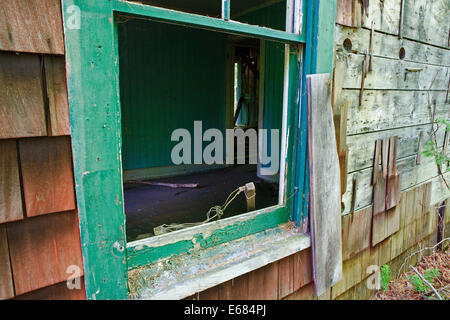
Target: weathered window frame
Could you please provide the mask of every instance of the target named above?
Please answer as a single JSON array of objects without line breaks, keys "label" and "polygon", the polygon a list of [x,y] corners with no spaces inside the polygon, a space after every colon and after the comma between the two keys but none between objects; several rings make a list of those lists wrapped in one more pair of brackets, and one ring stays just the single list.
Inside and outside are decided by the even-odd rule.
[{"label": "weathered window frame", "polygon": [[[302,7],[308,9],[304,19],[302,35],[249,25],[223,19],[212,18],[118,0],[62,0],[65,37],[67,71],[75,176],[85,276],[87,299],[127,299],[127,273],[129,269],[150,263],[173,254],[181,254],[196,246],[208,247],[262,231],[293,219],[298,222],[306,218],[301,209],[306,207],[303,195],[307,195],[307,181],[304,177],[306,171],[306,110],[303,106],[304,94],[300,95],[300,88],[307,73],[314,73],[317,60],[318,0],[309,0]],[[123,206],[119,80],[117,14],[196,27],[228,33],[233,33],[286,43],[285,66],[285,87],[283,113],[283,143],[287,152],[282,155],[285,177],[279,205],[163,236],[156,237],[126,244],[125,216]],[[79,18],[79,28],[70,20]],[[208,228],[208,237],[199,232]],[[73,5],[79,8],[77,18]]]}]

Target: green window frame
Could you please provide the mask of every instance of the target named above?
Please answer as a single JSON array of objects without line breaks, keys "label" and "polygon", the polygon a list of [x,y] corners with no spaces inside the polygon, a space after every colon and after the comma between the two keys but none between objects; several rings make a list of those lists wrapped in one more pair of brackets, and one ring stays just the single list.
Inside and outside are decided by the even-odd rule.
[{"label": "green window frame", "polygon": [[[331,72],[333,50],[317,36],[323,29],[324,40],[333,42],[334,12],[323,26],[318,24],[318,12],[322,6],[328,11],[330,7],[335,8],[335,1],[303,0],[303,28],[301,35],[237,22],[229,20],[229,8],[225,8],[223,19],[206,17],[119,0],[62,0],[73,155],[86,290],[87,299],[126,299],[128,295],[128,282],[127,273],[131,269],[151,263],[174,254],[182,254],[195,247],[206,248],[275,227],[290,220],[301,220],[305,218],[301,213],[304,206],[303,195],[307,193],[307,182],[304,178],[306,155],[306,126],[301,85],[306,74],[320,69],[324,72]],[[119,80],[118,35],[117,23],[120,16],[130,16],[223,32],[250,36],[256,38],[286,43],[283,137],[282,169],[284,163],[284,179],[280,185],[280,205],[226,219],[208,225],[187,229],[170,236],[166,235],[126,243],[125,216],[123,205],[121,150],[121,126]],[[318,55],[321,44],[326,50]],[[79,28],[72,21],[79,18]],[[293,143],[301,138],[301,144]],[[291,6],[294,0],[287,0]],[[326,64],[325,59],[329,59],[331,63]],[[74,5],[80,9],[74,11]]]}]

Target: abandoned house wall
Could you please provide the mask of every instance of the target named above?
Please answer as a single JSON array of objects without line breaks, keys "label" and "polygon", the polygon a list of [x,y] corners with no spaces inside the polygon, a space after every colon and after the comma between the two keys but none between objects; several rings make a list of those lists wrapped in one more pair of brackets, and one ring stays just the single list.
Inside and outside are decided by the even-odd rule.
[{"label": "abandoned house wall", "polygon": [[[0,0],[0,13],[0,299],[85,299],[82,259],[73,177],[69,115],[66,82],[62,20],[60,0],[4,1]],[[78,278],[80,289],[69,290],[65,282],[70,276]]]},{"label": "abandoned house wall", "polygon": [[[411,255],[421,248],[432,246],[437,243],[439,206],[447,199],[444,217],[444,238],[449,235],[450,210],[448,206],[450,193],[439,176],[434,159],[420,154],[418,145],[424,146],[430,139],[431,124],[440,118],[450,119],[448,96],[450,56],[448,44],[449,12],[448,2],[419,0],[407,1],[370,1],[367,12],[362,9],[361,2],[350,0],[338,0],[335,34],[336,55],[334,81],[334,107],[336,132],[341,163],[344,191],[343,198],[342,236],[343,242],[343,279],[320,297],[316,297],[312,277],[310,248],[193,296],[188,299],[367,299],[376,292],[368,288],[367,281],[371,281],[367,266],[389,264],[392,277],[418,262],[420,255]],[[389,138],[398,136],[397,153],[397,170],[400,175],[399,202],[394,208],[385,213],[385,220],[372,219],[373,188],[372,179],[375,144],[376,140]],[[364,56],[367,51],[367,63],[372,52],[372,67],[365,77],[362,100],[360,105],[361,84]],[[436,139],[439,146],[444,147],[449,141],[442,126],[437,132]],[[373,246],[372,238],[375,233],[382,240]],[[434,120],[430,115],[430,103],[435,109]],[[404,3],[403,15],[400,19],[400,3]],[[450,173],[446,173],[445,180],[450,181]],[[353,188],[356,175],[358,184]]]}]

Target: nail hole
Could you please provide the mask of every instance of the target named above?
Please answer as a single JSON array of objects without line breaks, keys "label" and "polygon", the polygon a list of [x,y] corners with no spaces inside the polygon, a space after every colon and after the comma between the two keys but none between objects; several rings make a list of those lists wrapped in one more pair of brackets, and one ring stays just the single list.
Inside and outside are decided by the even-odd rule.
[{"label": "nail hole", "polygon": [[352,41],[348,38],[346,38],[343,43],[343,45],[345,49],[345,50],[350,51],[352,48]]},{"label": "nail hole", "polygon": [[399,58],[403,60],[405,58],[406,52],[404,48],[402,48],[404,47],[400,48],[399,53]]}]

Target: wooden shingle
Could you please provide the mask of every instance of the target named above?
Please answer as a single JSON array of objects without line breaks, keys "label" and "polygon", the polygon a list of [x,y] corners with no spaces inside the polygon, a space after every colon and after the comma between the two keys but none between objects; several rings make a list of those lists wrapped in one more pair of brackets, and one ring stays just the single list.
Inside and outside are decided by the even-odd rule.
[{"label": "wooden shingle", "polygon": [[11,269],[9,252],[7,236],[6,229],[6,225],[0,225],[0,299],[8,299],[14,297],[14,289],[13,285]]},{"label": "wooden shingle", "polygon": [[42,89],[41,79],[40,58],[36,55],[25,54],[17,55],[13,53],[0,52],[0,139],[40,136],[47,135],[44,106],[44,99]]},{"label": "wooden shingle", "polygon": [[64,43],[60,0],[0,0],[0,50],[11,51],[36,53],[57,54],[64,54]]},{"label": "wooden shingle", "polygon": [[21,190],[20,186],[19,167],[18,162],[16,140],[0,140],[0,223],[10,222],[23,219],[23,212]]},{"label": "wooden shingle", "polygon": [[59,137],[49,137],[43,138],[23,139],[19,141],[20,159],[23,181],[23,186],[26,210],[26,215],[29,217],[56,212],[67,211],[75,209],[74,189],[71,150],[70,137],[66,136]]},{"label": "wooden shingle", "polygon": [[45,56],[45,67],[46,87],[49,104],[49,116],[48,121],[49,135],[53,136],[70,135],[69,107],[68,102],[67,87],[65,67],[65,59],[61,56]]},{"label": "wooden shingle", "polygon": [[31,291],[62,282],[67,280],[72,273],[65,273],[70,265],[80,266],[80,276],[83,275],[82,266],[82,258],[77,213],[75,212],[64,212],[26,219],[18,222],[7,224],[7,229],[9,244],[12,270],[16,295],[20,295]]}]

